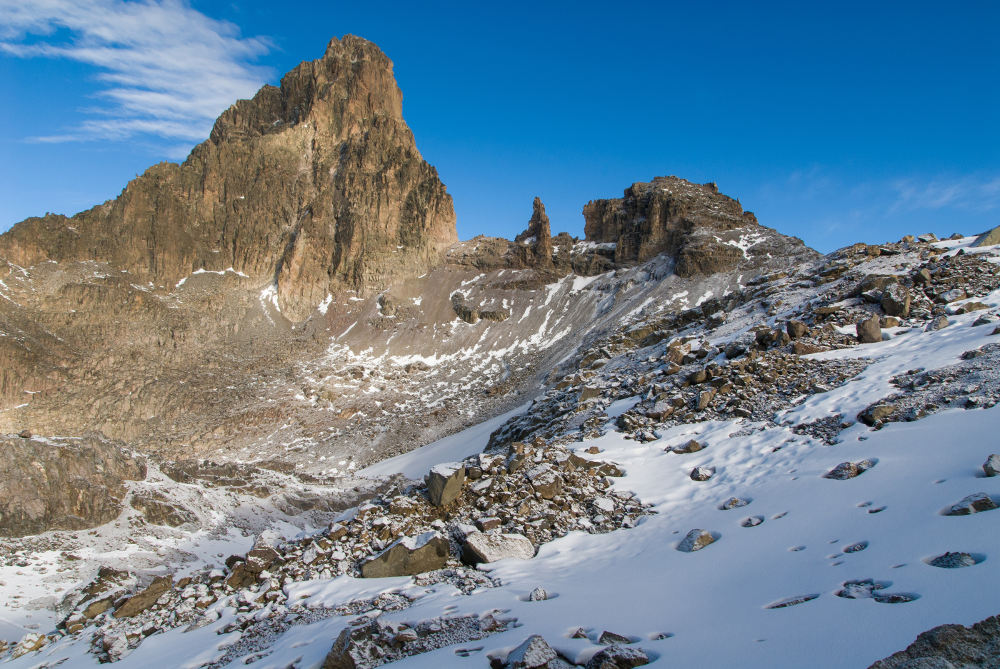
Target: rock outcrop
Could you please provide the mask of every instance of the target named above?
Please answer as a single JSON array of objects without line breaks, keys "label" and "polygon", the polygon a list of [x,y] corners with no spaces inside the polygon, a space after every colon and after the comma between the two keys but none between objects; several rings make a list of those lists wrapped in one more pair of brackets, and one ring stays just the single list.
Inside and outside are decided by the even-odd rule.
[{"label": "rock outcrop", "polygon": [[600,244],[614,244],[614,262],[619,263],[644,262],[663,252],[676,259],[676,274],[685,277],[732,270],[744,256],[740,232],[751,233],[761,228],[752,212],[744,212],[739,202],[719,193],[716,184],[699,185],[674,177],[657,177],[648,183],[636,183],[626,189],[622,198],[590,201],[583,209],[586,240]]},{"label": "rock outcrop", "polygon": [[553,245],[550,222],[541,199],[535,196],[533,203],[533,212],[526,230],[515,237],[515,242],[523,252],[525,256],[525,263],[530,266],[553,267]]},{"label": "rock outcrop", "polygon": [[47,439],[25,438],[8,435],[0,438],[0,536],[17,537],[57,529],[75,530],[93,527],[115,519],[121,511],[126,490],[125,481],[143,479],[146,473],[144,462],[135,459],[116,445],[92,435],[79,439]]},{"label": "rock outcrop", "polygon": [[418,274],[439,261],[439,252],[457,239],[452,201],[434,168],[422,159],[402,115],[402,96],[393,76],[392,63],[373,43],[350,35],[330,41],[323,58],[301,64],[282,78],[280,87],[265,86],[250,100],[240,100],[219,117],[209,139],[196,147],[182,164],[160,163],[129,183],[119,197],[70,218],[54,214],[25,220],[0,238],[0,256],[26,267],[48,260],[96,260],[129,270],[142,282],[169,286],[199,269],[220,271],[230,267],[259,281],[273,281],[283,313],[299,321],[337,287],[376,289],[403,274]]}]

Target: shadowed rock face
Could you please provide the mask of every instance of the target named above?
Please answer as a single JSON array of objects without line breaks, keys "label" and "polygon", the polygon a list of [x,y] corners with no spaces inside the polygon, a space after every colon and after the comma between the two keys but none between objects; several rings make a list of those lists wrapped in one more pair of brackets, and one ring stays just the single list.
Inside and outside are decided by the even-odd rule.
[{"label": "shadowed rock face", "polygon": [[744,257],[739,247],[725,242],[736,240],[715,238],[717,233],[740,230],[752,232],[759,227],[752,212],[744,212],[739,202],[719,193],[715,184],[698,185],[675,177],[655,177],[651,183],[636,183],[627,189],[621,199],[593,200],[583,207],[587,241],[616,244],[614,258],[615,263],[644,262],[664,252],[676,259],[676,273],[684,277],[730,270]]},{"label": "shadowed rock face", "polygon": [[418,274],[439,261],[439,251],[457,240],[452,202],[434,168],[422,159],[401,113],[402,96],[392,74],[392,63],[373,43],[348,35],[331,41],[322,59],[301,64],[282,79],[280,87],[264,86],[252,100],[240,100],[218,118],[209,140],[197,146],[183,164],[160,163],[128,184],[119,197],[70,218],[58,215],[26,219],[0,238],[0,255],[19,265],[30,266],[46,260],[95,260],[128,269],[142,281],[171,285],[197,269],[220,270],[231,267],[256,279],[274,280],[283,314],[300,321],[329,292],[344,287],[362,290],[381,287],[402,274]]},{"label": "shadowed rock face", "polygon": [[0,536],[17,537],[57,529],[77,530],[96,526],[114,519],[120,513],[125,492],[124,481],[143,479],[146,473],[144,461],[138,461],[115,445],[93,436],[55,441],[9,436],[0,437]]}]

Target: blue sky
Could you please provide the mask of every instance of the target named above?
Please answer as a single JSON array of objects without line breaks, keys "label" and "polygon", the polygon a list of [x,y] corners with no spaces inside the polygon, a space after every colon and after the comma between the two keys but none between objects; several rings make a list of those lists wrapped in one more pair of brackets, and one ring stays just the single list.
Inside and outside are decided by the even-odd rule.
[{"label": "blue sky", "polygon": [[404,98],[404,114],[426,159],[437,167],[455,202],[461,239],[482,233],[511,237],[526,226],[534,195],[543,198],[555,229],[583,236],[582,207],[589,199],[618,196],[630,183],[670,174],[701,182],[710,181],[757,213],[759,221],[826,251],[857,241],[880,242],[926,231],[975,233],[1000,224],[1000,52],[995,45],[1000,3],[849,2],[829,3],[672,2],[620,3],[319,2],[265,3],[92,0],[0,0],[0,82],[6,101],[0,108],[0,229],[47,211],[71,214],[116,196],[128,180],[159,160],[180,160],[210,130],[213,118],[237,97],[248,97],[264,82],[274,83],[300,61],[320,57],[329,38],[351,33],[373,40],[392,58]]}]

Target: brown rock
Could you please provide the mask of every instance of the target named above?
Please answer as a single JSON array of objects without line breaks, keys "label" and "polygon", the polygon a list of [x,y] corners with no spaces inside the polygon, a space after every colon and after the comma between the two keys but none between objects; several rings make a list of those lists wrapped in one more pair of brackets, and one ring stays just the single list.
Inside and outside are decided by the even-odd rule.
[{"label": "brown rock", "polygon": [[449,556],[449,542],[438,532],[429,532],[416,537],[405,537],[395,542],[384,550],[361,565],[362,576],[366,578],[377,578],[418,574],[443,568]]},{"label": "brown rock", "polygon": [[436,506],[443,506],[448,504],[460,495],[465,481],[465,467],[460,463],[452,463],[434,466],[425,478],[430,502]]},{"label": "brown rock", "polygon": [[796,320],[791,320],[786,323],[786,330],[788,334],[793,340],[807,335],[809,331],[808,327],[804,322]]},{"label": "brown rock", "polygon": [[152,607],[161,596],[172,588],[173,582],[172,578],[168,576],[158,577],[144,590],[125,601],[113,614],[115,618],[126,618],[133,617]]},{"label": "brown rock", "polygon": [[856,325],[857,336],[860,343],[876,343],[882,341],[881,333],[881,329],[878,316],[876,315],[868,319],[858,322]]}]

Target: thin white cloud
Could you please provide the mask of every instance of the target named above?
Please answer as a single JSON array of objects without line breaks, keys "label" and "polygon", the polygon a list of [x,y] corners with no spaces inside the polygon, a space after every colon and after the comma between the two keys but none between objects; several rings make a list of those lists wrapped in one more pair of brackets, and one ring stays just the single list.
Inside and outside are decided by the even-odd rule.
[{"label": "thin white cloud", "polygon": [[251,97],[271,73],[269,69],[254,65],[252,61],[270,50],[272,44],[264,37],[243,38],[235,25],[205,16],[180,0],[31,0],[0,0],[0,54],[22,58],[40,57],[69,59],[97,67],[97,106],[83,111],[90,116],[72,127],[34,140],[44,142],[95,140],[123,141],[139,135],[156,136],[172,142],[171,155],[178,155],[178,140],[195,142],[207,137],[217,116],[237,99]]},{"label": "thin white cloud", "polygon": [[1000,176],[976,177],[938,178],[930,180],[900,179],[891,184],[896,197],[889,209],[889,213],[894,213],[926,209],[933,210],[948,208],[967,211],[986,212],[1000,208]]}]

